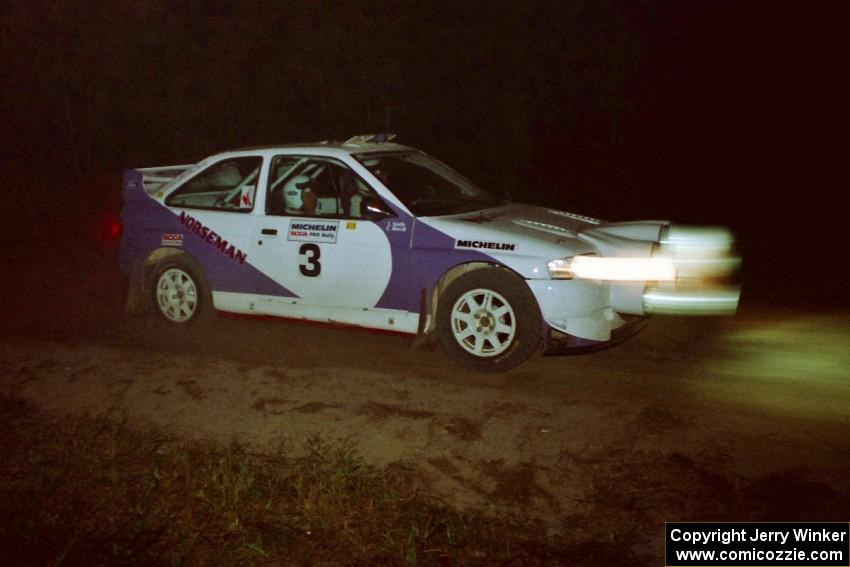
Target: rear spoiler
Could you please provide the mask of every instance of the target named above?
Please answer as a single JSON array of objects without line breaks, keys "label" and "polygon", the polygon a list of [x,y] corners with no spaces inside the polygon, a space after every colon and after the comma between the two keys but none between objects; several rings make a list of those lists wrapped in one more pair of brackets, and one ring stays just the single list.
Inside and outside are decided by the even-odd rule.
[{"label": "rear spoiler", "polygon": [[158,167],[140,168],[133,170],[142,174],[143,185],[145,192],[151,195],[164,185],[174,180],[188,170],[197,164],[186,164],[184,165],[166,166]]}]

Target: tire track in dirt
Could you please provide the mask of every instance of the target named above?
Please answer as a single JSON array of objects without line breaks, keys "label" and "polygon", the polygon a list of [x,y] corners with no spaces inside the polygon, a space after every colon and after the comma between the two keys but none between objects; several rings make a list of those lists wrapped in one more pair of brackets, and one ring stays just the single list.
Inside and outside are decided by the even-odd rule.
[{"label": "tire track in dirt", "polygon": [[[554,488],[537,479],[541,467],[518,454],[526,443],[518,442],[515,420],[527,414],[537,418],[552,414],[530,398],[521,402],[505,403],[501,391],[490,386],[463,388],[451,383],[365,370],[313,369],[265,366],[185,355],[164,357],[139,349],[34,341],[16,345],[3,344],[4,357],[25,356],[27,352],[51,353],[51,359],[33,356],[19,372],[26,372],[30,380],[5,382],[3,388],[28,398],[51,411],[85,413],[120,412],[137,424],[151,424],[186,437],[212,439],[226,443],[233,439],[263,449],[283,442],[295,445],[317,433],[329,439],[354,441],[368,463],[378,466],[400,460],[419,461],[431,478],[433,490],[464,505],[458,491],[465,493],[468,506],[540,506],[558,510]],[[455,473],[446,476],[440,463],[452,463]]]},{"label": "tire track in dirt", "polygon": [[[456,368],[438,353],[411,352],[406,342],[347,333],[292,327],[251,326],[225,321],[219,329],[185,339],[154,331],[134,335],[122,329],[107,341],[0,340],[0,387],[58,413],[118,413],[139,426],[152,425],[185,438],[244,443],[260,451],[284,443],[295,447],[315,435],[355,443],[366,464],[381,466],[402,460],[421,471],[424,490],[456,506],[539,518],[552,531],[593,522],[593,538],[606,529],[613,533],[624,524],[655,526],[669,518],[721,518],[734,504],[761,510],[746,494],[772,495],[778,488],[809,487],[840,497],[848,480],[842,474],[850,449],[846,436],[850,390],[837,374],[844,337],[830,326],[819,336],[813,323],[788,327],[805,330],[805,341],[816,342],[826,335],[841,344],[832,349],[808,349],[793,332],[774,345],[761,341],[766,324],[773,338],[782,331],[775,323],[745,320],[693,328],[680,321],[666,322],[616,349],[587,357],[539,358],[506,375],[482,377]],[[784,388],[776,399],[765,363],[773,349],[781,349],[785,361],[790,348],[810,355],[805,367],[825,372],[798,379],[783,366],[776,366]],[[256,337],[248,347],[234,346],[233,337],[246,336],[250,329]],[[752,356],[760,363],[751,377],[746,369]],[[795,396],[799,401],[790,408],[778,401]],[[336,345],[332,360],[324,354],[327,343]],[[807,406],[821,409],[810,416],[800,413]]]}]

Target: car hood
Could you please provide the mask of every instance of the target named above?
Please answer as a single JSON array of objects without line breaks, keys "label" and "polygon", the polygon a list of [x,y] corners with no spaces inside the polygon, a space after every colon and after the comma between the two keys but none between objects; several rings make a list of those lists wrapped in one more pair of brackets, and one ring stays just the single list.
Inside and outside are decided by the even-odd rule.
[{"label": "car hood", "polygon": [[553,257],[592,253],[608,256],[629,256],[649,253],[651,243],[656,242],[666,221],[644,221],[624,223],[606,223],[594,218],[544,207],[513,203],[496,208],[456,215],[419,219],[455,239],[455,247],[477,249],[488,254],[505,253],[533,256]]}]

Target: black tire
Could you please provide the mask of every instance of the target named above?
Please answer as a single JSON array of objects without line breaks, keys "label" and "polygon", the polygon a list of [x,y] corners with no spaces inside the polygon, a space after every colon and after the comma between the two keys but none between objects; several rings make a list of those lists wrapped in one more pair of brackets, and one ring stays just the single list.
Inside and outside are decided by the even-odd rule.
[{"label": "black tire", "polygon": [[504,372],[521,364],[538,350],[542,337],[542,319],[537,301],[524,281],[512,272],[502,268],[493,267],[475,270],[462,275],[452,282],[441,295],[437,311],[437,328],[440,342],[449,356],[467,368],[482,372]]},{"label": "black tire", "polygon": [[163,261],[154,269],[150,283],[150,294],[151,306],[156,320],[177,328],[192,326],[208,322],[214,314],[211,292],[201,269],[195,262],[186,257],[174,256]]}]

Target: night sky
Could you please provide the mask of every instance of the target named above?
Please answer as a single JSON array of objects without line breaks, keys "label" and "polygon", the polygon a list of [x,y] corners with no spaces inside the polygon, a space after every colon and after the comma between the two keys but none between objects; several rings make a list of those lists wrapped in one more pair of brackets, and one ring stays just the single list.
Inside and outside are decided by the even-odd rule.
[{"label": "night sky", "polygon": [[349,138],[353,134],[380,131],[398,132],[398,141],[424,149],[498,194],[613,220],[664,218],[687,223],[728,225],[737,232],[750,274],[797,276],[800,256],[824,260],[834,256],[834,241],[845,241],[836,200],[847,187],[838,167],[846,151],[846,48],[841,42],[839,4],[743,2],[362,2],[74,1],[6,0],[0,4],[0,114],[2,170],[10,197],[5,227],[77,224],[120,200],[120,175],[123,168],[194,162],[217,150],[251,145]]}]

